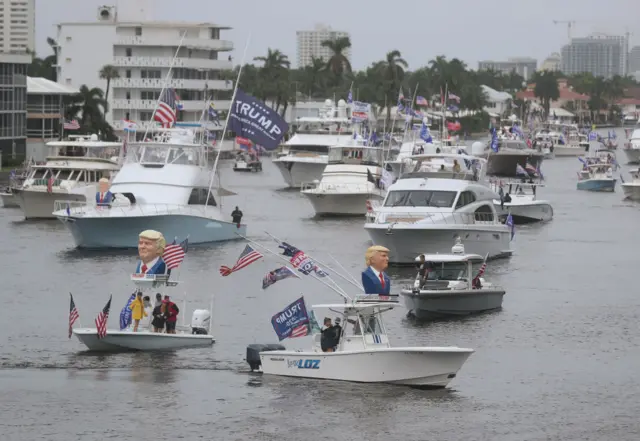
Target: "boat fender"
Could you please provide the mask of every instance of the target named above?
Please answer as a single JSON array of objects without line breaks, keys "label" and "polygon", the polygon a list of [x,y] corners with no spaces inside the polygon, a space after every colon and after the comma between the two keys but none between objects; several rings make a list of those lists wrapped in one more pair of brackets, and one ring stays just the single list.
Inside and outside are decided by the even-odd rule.
[{"label": "boat fender", "polygon": [[286,350],[285,346],[278,344],[251,344],[247,346],[246,353],[246,360],[250,367],[252,371],[258,370],[261,365],[260,352],[282,350]]}]

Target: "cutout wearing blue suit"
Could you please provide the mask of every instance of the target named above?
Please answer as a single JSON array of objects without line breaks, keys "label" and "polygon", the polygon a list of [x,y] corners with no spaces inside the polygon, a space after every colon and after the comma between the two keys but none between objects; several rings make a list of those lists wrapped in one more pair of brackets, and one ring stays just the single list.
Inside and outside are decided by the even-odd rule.
[{"label": "cutout wearing blue suit", "polygon": [[113,194],[109,191],[108,191],[102,195],[102,202],[101,199],[101,192],[96,192],[96,197],[95,195],[97,207],[98,206],[107,206],[111,204],[113,200]]},{"label": "cutout wearing blue suit", "polygon": [[369,267],[364,271],[362,273],[362,283],[366,294],[383,295],[390,295],[390,289],[391,281],[387,275],[383,271],[382,273],[385,285],[383,288],[380,280],[374,271]]},{"label": "cutout wearing blue suit", "polygon": [[[156,275],[158,274],[162,275],[166,274],[166,265],[161,256],[156,263],[150,268],[147,269],[146,274],[152,274]],[[142,263],[140,260],[136,268],[136,274],[137,274],[141,273],[141,269]]]}]

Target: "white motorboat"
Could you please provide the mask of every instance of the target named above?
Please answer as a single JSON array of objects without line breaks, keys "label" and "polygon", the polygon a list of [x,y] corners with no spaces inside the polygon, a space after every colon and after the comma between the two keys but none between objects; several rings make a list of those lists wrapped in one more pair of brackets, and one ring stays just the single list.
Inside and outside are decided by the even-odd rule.
[{"label": "white motorboat", "polygon": [[193,130],[184,128],[157,129],[154,140],[128,144],[125,163],[113,181],[110,190],[116,198],[109,206],[97,206],[94,199],[86,203],[79,203],[64,200],[56,201],[55,215],[70,230],[77,248],[133,248],[137,246],[139,232],[149,228],[162,232],[167,237],[179,237],[186,233],[193,244],[232,240],[246,235],[246,225],[233,224],[230,214],[225,215],[213,193],[211,184],[214,171],[208,164],[204,145],[196,142],[196,135]]},{"label": "white motorboat", "polygon": [[613,176],[614,166],[616,170],[619,166],[616,159],[615,151],[608,149],[599,149],[592,152],[592,155],[585,158],[579,158],[583,164],[583,168],[578,173],[578,178],[577,189],[581,190],[601,192],[615,192],[615,185],[617,180]]},{"label": "white motorboat", "polygon": [[352,142],[350,144],[331,147],[329,151],[329,162],[322,175],[321,180],[313,183],[303,184],[301,192],[311,203],[317,215],[365,215],[367,211],[367,200],[378,201],[384,199],[385,191],[379,183],[383,173],[381,166],[383,152],[383,148],[358,145]]},{"label": "white motorboat", "polygon": [[327,100],[319,117],[299,117],[294,124],[298,126],[295,134],[283,145],[283,154],[272,161],[281,173],[288,187],[300,188],[304,182],[310,182],[321,179],[323,171],[328,163],[328,152],[330,146],[344,144],[353,138],[350,127],[351,122],[346,113],[346,104],[344,100],[340,100],[336,110],[332,100]]},{"label": "white motorboat", "polygon": [[[383,204],[375,210],[375,216],[368,216],[364,227],[375,245],[381,245],[390,249],[390,262],[398,264],[413,263],[415,256],[428,249],[431,253],[448,253],[454,236],[461,237],[470,253],[483,255],[488,254],[490,258],[508,256],[513,253],[510,249],[511,229],[501,223],[493,202],[500,197],[484,183],[485,160],[465,155],[417,155],[412,158],[417,160],[413,171],[404,175],[389,188]],[[451,160],[457,160],[458,171],[449,172],[443,163],[437,171],[432,166],[423,169],[423,162]],[[464,164],[467,168],[463,171],[458,164]]]},{"label": "white motorboat", "polygon": [[1,191],[0,192],[0,198],[2,201],[4,208],[19,208],[20,206],[10,186]]},{"label": "white motorboat", "polygon": [[490,147],[490,141],[489,141],[483,154],[477,156],[487,159],[487,174],[494,175],[513,177],[518,164],[524,168],[528,162],[535,167],[540,166],[544,158],[544,154],[541,149],[530,148],[524,140],[520,139],[511,139],[503,137],[498,139],[498,151],[494,152]]},{"label": "white motorboat", "polygon": [[555,157],[575,157],[583,155],[588,151],[589,145],[588,137],[580,133],[576,124],[567,124],[556,122],[548,122],[543,124],[541,128],[534,133],[533,140],[549,142],[551,145],[550,149]]},{"label": "white motorboat", "polygon": [[625,143],[623,150],[627,158],[627,162],[635,164],[640,162],[640,125],[634,129],[627,143]]},{"label": "white motorboat", "polygon": [[242,152],[238,152],[234,162],[233,171],[238,172],[255,172],[262,171],[262,164],[258,156],[250,153]]},{"label": "white motorboat", "polygon": [[30,166],[30,173],[22,185],[10,188],[24,214],[25,219],[54,219],[53,211],[56,200],[63,199],[71,201],[84,203],[88,195],[94,196],[98,182],[103,177],[111,179],[120,168],[122,161],[122,142],[100,142],[95,134],[88,137],[72,137],[68,140],[60,141],[54,141],[47,143],[49,154],[45,164],[35,164]]},{"label": "white motorboat", "polygon": [[[107,330],[106,336],[99,338],[97,328],[74,328],[72,332],[90,351],[108,352],[131,351],[168,351],[191,348],[210,347],[215,341],[211,333],[211,311],[204,309],[197,309],[193,311],[191,326],[177,326],[175,335],[160,332],[156,333],[148,329],[140,329],[136,332],[129,330]],[[132,274],[131,279],[141,291],[146,292],[153,298],[155,293],[165,288],[172,288],[177,286],[180,282],[168,280],[167,276],[144,274]],[[181,313],[186,314],[186,300],[184,308]]]},{"label": "white motorboat", "polygon": [[633,179],[629,182],[625,182],[621,175],[621,186],[623,190],[626,199],[636,201],[640,201],[640,169],[633,169],[629,171]]},{"label": "white motorboat", "polygon": [[423,265],[425,269],[420,269],[412,287],[403,289],[401,293],[405,300],[405,304],[411,315],[421,319],[429,319],[456,316],[461,316],[501,309],[505,290],[501,287],[492,285],[482,277],[483,267],[474,277],[473,264],[483,264],[485,257],[475,254],[467,254],[463,245],[457,238],[457,242],[453,247],[450,254],[423,254],[415,259],[418,266]]},{"label": "white motorboat", "polygon": [[524,180],[509,180],[493,179],[491,183],[493,190],[499,195],[499,199],[494,200],[493,203],[501,218],[506,220],[506,217],[511,214],[514,224],[523,224],[537,222],[544,222],[552,219],[554,213],[550,201],[537,199],[537,189],[545,186],[540,182],[535,182],[530,178],[528,182]]},{"label": "white motorboat", "polygon": [[[335,352],[322,352],[319,333],[315,335],[310,349],[302,351],[288,350],[278,345],[250,345],[247,349],[247,360],[252,370],[261,368],[263,374],[267,375],[345,381],[361,383],[378,383],[409,386],[420,388],[444,388],[454,379],[463,365],[474,350],[460,347],[392,347],[381,315],[398,305],[397,296],[386,296],[364,295],[346,303],[314,305],[313,309],[327,309],[340,315],[345,326]],[[347,326],[348,321],[355,326]]]}]

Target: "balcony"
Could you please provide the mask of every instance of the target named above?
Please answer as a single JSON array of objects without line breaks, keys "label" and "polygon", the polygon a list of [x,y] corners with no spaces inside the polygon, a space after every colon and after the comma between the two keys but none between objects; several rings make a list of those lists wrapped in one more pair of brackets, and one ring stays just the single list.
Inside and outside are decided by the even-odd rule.
[{"label": "balcony", "polygon": [[[233,70],[233,62],[226,60],[214,60],[203,58],[176,58],[173,68],[185,68],[209,70]],[[167,68],[171,67],[172,59],[164,57],[139,57],[134,56],[130,57],[114,57],[113,65],[119,67],[162,67]]]},{"label": "balcony", "polygon": [[[114,99],[110,101],[110,108],[115,109],[147,110],[151,111],[155,109],[157,101],[155,100],[138,100]],[[183,106],[183,111],[202,111],[204,105],[203,101],[187,100],[179,101]],[[231,102],[227,100],[225,101],[216,101],[214,102],[216,109],[221,110],[229,109]]]},{"label": "balcony", "polygon": [[[147,128],[152,129],[156,129],[160,127],[158,122],[152,121],[136,121],[137,127],[137,132],[144,132]],[[116,121],[110,121],[110,125],[112,126],[114,130],[119,131],[124,130],[125,123],[121,119]],[[207,129],[212,130],[219,130],[223,127],[213,124],[212,122],[205,122],[204,124]],[[179,120],[178,124],[182,123]]]},{"label": "balcony", "polygon": [[[180,43],[180,37],[148,38],[135,36],[130,36],[128,37],[121,37],[117,40],[116,45],[125,46],[152,46],[177,47]],[[195,38],[185,38],[182,43],[182,47],[204,50],[228,51],[233,50],[233,45],[232,41]]]},{"label": "balcony", "polygon": [[[231,81],[219,80],[196,80],[174,79],[170,81],[169,88],[180,89],[205,90],[205,85],[211,90],[233,90],[233,85]],[[165,81],[164,79],[157,79],[141,78],[137,79],[131,78],[120,78],[112,80],[112,88],[145,89],[162,89]]]},{"label": "balcony", "polygon": [[51,114],[60,115],[60,106],[56,104],[31,103],[27,103],[27,112],[30,114]]}]

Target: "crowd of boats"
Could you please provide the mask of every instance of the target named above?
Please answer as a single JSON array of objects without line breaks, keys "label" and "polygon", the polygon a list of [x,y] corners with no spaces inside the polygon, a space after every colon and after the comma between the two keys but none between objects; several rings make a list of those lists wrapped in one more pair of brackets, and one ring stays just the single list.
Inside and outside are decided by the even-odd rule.
[{"label": "crowd of boats", "polygon": [[[349,118],[344,100],[335,104],[329,100],[319,117],[298,118],[294,135],[284,143],[272,161],[288,186],[301,192],[319,216],[362,216],[363,227],[373,244],[388,248],[390,263],[429,266],[429,274],[419,273],[414,283],[393,296],[349,296],[342,290],[343,304],[321,305],[358,324],[361,332],[344,339],[337,351],[349,357],[336,358],[320,353],[318,337],[308,352],[287,351],[279,346],[248,349],[248,362],[275,374],[444,388],[474,350],[454,347],[391,348],[381,315],[397,305],[402,295],[410,313],[420,319],[472,314],[501,308],[504,290],[481,277],[488,259],[511,256],[516,224],[553,220],[552,202],[537,197],[547,178],[541,171],[542,162],[568,156],[580,159],[576,188],[588,191],[615,191],[619,166],[612,137],[604,142],[572,125],[549,121],[525,135],[516,117],[494,124],[491,140],[474,142],[470,147],[442,129],[432,133],[426,121],[379,140]],[[247,237],[247,226],[224,210],[222,199],[235,194],[222,188],[217,170],[219,158],[198,129],[177,127],[157,130],[148,138],[104,143],[95,136],[74,136],[47,144],[49,155],[44,163],[31,162],[12,173],[10,185],[1,195],[5,208],[20,208],[26,219],[57,218],[67,227],[78,248],[135,248],[142,230],[162,231],[165,237],[188,237],[191,244],[219,242]],[[183,325],[178,337],[134,336],[115,330],[109,340],[97,339],[95,329],[75,333],[91,350],[156,350],[211,345],[210,311],[197,309],[190,326]],[[262,157],[254,150],[239,151],[233,162],[233,171],[261,173]],[[622,149],[630,163],[640,161],[640,128],[635,129]],[[636,168],[628,182],[620,175],[625,196],[640,201],[640,172]],[[163,278],[135,276],[131,279],[140,287],[155,290],[176,285]],[[109,202],[104,204],[100,182],[108,179]],[[482,265],[479,274],[474,277],[474,265]],[[317,370],[320,360],[328,366]]]}]

